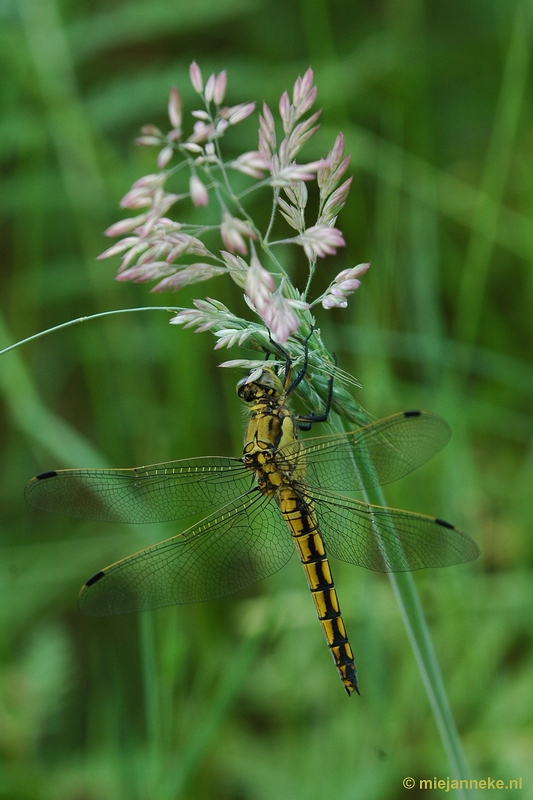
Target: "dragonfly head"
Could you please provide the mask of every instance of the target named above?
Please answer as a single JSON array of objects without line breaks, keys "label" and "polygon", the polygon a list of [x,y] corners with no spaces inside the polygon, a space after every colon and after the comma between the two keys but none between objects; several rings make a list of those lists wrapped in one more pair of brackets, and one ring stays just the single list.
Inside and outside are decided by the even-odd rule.
[{"label": "dragonfly head", "polygon": [[239,381],[237,385],[237,392],[240,398],[246,403],[253,403],[259,401],[264,398],[278,398],[283,394],[284,390],[283,383],[273,369],[267,367],[263,367],[252,371],[249,375]]}]

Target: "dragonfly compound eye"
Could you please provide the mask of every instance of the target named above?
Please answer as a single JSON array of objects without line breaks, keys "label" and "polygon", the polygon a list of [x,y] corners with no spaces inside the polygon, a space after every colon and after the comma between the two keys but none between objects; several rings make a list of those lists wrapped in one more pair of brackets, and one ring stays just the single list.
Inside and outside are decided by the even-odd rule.
[{"label": "dragonfly compound eye", "polygon": [[238,382],[237,387],[237,392],[240,398],[245,402],[250,403],[264,397],[280,397],[283,392],[283,384],[279,378],[271,368],[265,368],[264,369],[255,371]]}]

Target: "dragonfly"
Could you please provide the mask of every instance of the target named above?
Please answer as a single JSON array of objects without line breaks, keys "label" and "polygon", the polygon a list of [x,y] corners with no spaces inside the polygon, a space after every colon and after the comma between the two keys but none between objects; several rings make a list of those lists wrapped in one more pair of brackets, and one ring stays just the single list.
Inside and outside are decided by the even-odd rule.
[{"label": "dragonfly", "polygon": [[205,513],[203,520],[176,535],[122,559],[93,575],[81,589],[78,603],[81,613],[97,617],[158,608],[175,604],[203,602],[237,592],[279,571],[297,550],[324,634],[346,693],[359,692],[355,664],[332,575],[329,557],[379,572],[399,572],[461,564],[477,558],[479,550],[474,541],[445,520],[412,512],[374,505],[342,494],[394,482],[428,461],[444,447],[452,434],[445,420],[429,412],[404,411],[351,431],[300,439],[298,433],[328,419],[332,405],[333,376],[330,380],[323,413],[297,414],[290,409],[291,397],[306,375],[309,360],[306,341],[303,366],[294,378],[290,355],[282,348],[285,365],[257,367],[237,384],[237,392],[249,412],[242,458],[202,456],[128,469],[72,469],[47,471],[30,480],[24,494],[30,505],[45,511],[104,522],[135,523],[170,522]]}]

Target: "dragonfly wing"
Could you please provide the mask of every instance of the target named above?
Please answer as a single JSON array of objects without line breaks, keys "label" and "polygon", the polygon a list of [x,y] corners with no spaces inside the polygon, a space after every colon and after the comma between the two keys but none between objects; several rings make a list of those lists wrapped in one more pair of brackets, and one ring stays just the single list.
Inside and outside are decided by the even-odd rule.
[{"label": "dragonfly wing", "polygon": [[141,523],[174,521],[221,506],[247,491],[252,486],[252,475],[239,458],[206,457],[174,461],[129,469],[73,469],[48,472],[33,478],[25,488],[25,497],[30,505],[49,512],[95,520],[128,523]]},{"label": "dragonfly wing", "polygon": [[331,493],[312,490],[312,501],[317,511],[320,527],[328,554],[342,561],[373,570],[384,572],[401,572],[433,567],[443,567],[470,561],[479,556],[479,549],[472,539],[445,521],[420,514],[373,505]]},{"label": "dragonfly wing", "polygon": [[80,593],[79,606],[83,613],[95,616],[103,616],[156,608],[175,604],[206,601],[236,592],[276,572],[287,563],[294,550],[290,535],[276,502],[254,489],[182,533],[121,560],[98,573],[85,584]]},{"label": "dragonfly wing", "polygon": [[430,413],[413,411],[400,413],[375,422],[355,431],[307,439],[284,447],[279,453],[289,461],[303,457],[305,464],[306,482],[309,486],[336,491],[352,491],[393,482],[408,474],[436,455],[448,442],[451,434],[449,426],[442,418]]}]

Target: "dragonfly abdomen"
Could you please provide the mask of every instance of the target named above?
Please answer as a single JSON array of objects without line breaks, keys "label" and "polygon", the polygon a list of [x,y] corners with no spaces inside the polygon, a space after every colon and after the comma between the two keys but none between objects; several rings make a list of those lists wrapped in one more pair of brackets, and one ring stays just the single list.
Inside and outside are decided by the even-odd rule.
[{"label": "dragonfly abdomen", "polygon": [[284,518],[288,525],[297,549],[327,642],[342,681],[349,695],[354,691],[359,693],[353,654],[347,635],[328,559],[316,516],[311,506],[307,503],[289,486],[284,486],[279,493],[279,504]]}]

